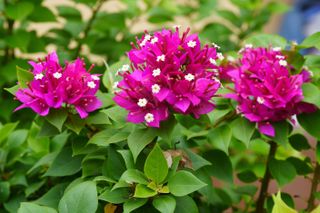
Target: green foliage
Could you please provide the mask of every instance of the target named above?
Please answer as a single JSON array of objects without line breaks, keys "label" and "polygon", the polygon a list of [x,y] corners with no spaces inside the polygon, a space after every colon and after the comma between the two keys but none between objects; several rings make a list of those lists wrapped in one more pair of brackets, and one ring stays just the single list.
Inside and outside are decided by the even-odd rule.
[{"label": "green foliage", "polygon": [[[287,11],[288,6],[278,1],[246,0],[230,0],[236,10],[221,9],[217,0],[197,0],[183,3],[167,0],[153,1],[147,0],[139,1],[119,0],[119,8],[105,9],[107,3],[103,0],[73,0],[71,6],[65,5],[49,6],[41,0],[7,0],[0,3],[0,63],[0,87],[7,91],[0,91],[0,213],[75,212],[153,212],[178,213],[223,212],[231,207],[234,212],[253,212],[256,207],[255,193],[261,188],[260,182],[267,166],[272,178],[282,187],[292,182],[299,176],[306,177],[315,172],[315,161],[304,154],[314,150],[318,165],[320,161],[320,145],[313,146],[309,137],[302,129],[294,128],[286,121],[272,123],[276,130],[276,137],[269,137],[259,134],[255,124],[237,114],[235,103],[223,97],[214,97],[216,110],[195,120],[192,116],[173,115],[157,129],[126,122],[127,111],[116,105],[112,100],[115,90],[114,83],[122,79],[116,72],[125,64],[131,64],[125,53],[131,48],[130,43],[144,31],[137,26],[142,19],[155,30],[169,27],[182,18],[191,24],[205,23],[196,28],[203,42],[219,44],[225,56],[234,56],[245,43],[257,46],[287,48],[288,42],[280,36],[261,33],[271,14]],[[43,119],[26,110],[11,114],[18,104],[11,98],[19,88],[26,88],[34,77],[26,61],[33,60],[53,46],[62,59],[72,60],[82,56],[88,64],[95,63],[94,72],[101,74],[102,85],[97,95],[104,103],[99,111],[90,113],[89,118],[81,119],[72,110],[50,110],[50,114]],[[293,74],[297,74],[307,65],[313,72],[312,81],[303,85],[304,102],[320,106],[320,68],[320,58],[315,55],[302,55],[298,51],[304,48],[319,47],[319,33],[315,33],[298,45],[293,45],[290,50],[283,51],[288,61],[296,70]],[[277,213],[294,212],[294,199],[288,194],[279,194],[268,198],[264,205],[269,212]],[[298,124],[319,142],[320,113],[318,109],[315,113],[305,113],[297,116]],[[268,153],[268,141],[274,141],[278,145],[274,154],[265,165]],[[32,26],[49,23],[48,28],[41,32]],[[223,82],[227,87],[220,90],[222,94],[229,93],[230,84]],[[211,14],[220,19],[207,19]],[[82,9],[89,15],[84,17]],[[320,198],[315,194],[315,201]],[[227,63],[226,59],[220,63]]]},{"label": "green foliage", "polygon": [[153,149],[148,156],[145,162],[144,168],[144,172],[148,178],[154,182],[156,184],[158,184],[165,180],[166,176],[167,178],[168,171],[168,167],[167,162],[164,156],[160,147],[156,144]]},{"label": "green foliage", "polygon": [[75,211],[80,213],[91,212],[95,212],[98,206],[97,192],[96,189],[95,183],[91,181],[87,181],[89,182],[83,182],[76,185],[72,187],[72,188],[65,192],[59,203],[59,212],[64,213],[75,212]]}]

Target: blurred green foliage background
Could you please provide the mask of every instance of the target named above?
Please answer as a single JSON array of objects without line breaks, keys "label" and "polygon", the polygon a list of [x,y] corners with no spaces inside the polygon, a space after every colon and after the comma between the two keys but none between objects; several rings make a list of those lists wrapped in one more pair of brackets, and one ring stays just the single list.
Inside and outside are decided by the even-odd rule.
[{"label": "blurred green foliage background", "polygon": [[61,0],[57,1],[47,0],[0,0],[0,60],[1,64],[0,71],[0,121],[5,122],[20,119],[30,121],[32,113],[19,112],[12,114],[12,110],[18,105],[12,100],[12,96],[2,89],[13,86],[17,82],[16,71],[16,66],[28,68],[27,61],[43,57],[46,52],[57,50],[59,56],[67,60],[72,60],[78,57],[84,57],[89,64],[94,62],[97,66],[94,71],[102,73],[105,69],[103,61],[112,64],[120,59],[130,47],[130,43],[146,29],[150,31],[161,29],[166,27],[170,28],[175,25],[180,25],[184,28],[191,27],[192,31],[200,33],[201,38],[206,42],[214,42],[220,45],[224,52],[237,49],[245,38],[255,32],[259,32],[268,21],[271,14],[286,11],[288,6],[278,1],[246,0],[232,0],[228,1],[208,0],[179,0],[175,1],[169,0]]}]

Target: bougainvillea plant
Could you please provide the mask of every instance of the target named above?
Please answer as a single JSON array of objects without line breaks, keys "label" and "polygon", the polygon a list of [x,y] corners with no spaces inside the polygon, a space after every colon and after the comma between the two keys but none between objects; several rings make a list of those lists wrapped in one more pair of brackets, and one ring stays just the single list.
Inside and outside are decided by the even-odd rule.
[{"label": "bougainvillea plant", "polygon": [[217,60],[223,58],[222,54],[217,52],[216,48],[207,45],[202,47],[197,34],[188,35],[189,29],[181,34],[177,26],[175,31],[165,29],[152,35],[148,33],[144,34],[142,38],[137,41],[137,46],[133,45],[133,49],[128,52],[128,56],[132,64],[133,71],[125,70],[118,73],[124,78],[116,86],[122,90],[116,93],[114,100],[120,106],[130,111],[128,115],[128,121],[135,123],[146,122],[147,126],[160,127],[160,121],[167,120],[171,112],[186,114],[191,114],[198,119],[200,115],[208,113],[214,109],[214,105],[211,100],[220,86],[220,82],[217,78]]},{"label": "bougainvillea plant", "polygon": [[90,70],[86,70],[84,61],[78,58],[73,62],[67,62],[64,68],[59,63],[59,59],[55,52],[53,52],[46,57],[44,61],[39,60],[39,62],[30,61],[29,63],[33,66],[32,71],[33,77],[32,81],[27,82],[27,88],[20,88],[16,93],[16,98],[24,104],[15,109],[17,110],[25,108],[30,108],[38,114],[42,116],[45,116],[49,114],[50,108],[58,109],[64,107],[68,108],[73,107],[79,114],[82,119],[88,116],[88,112],[92,112],[100,107],[102,103],[95,95],[99,88],[100,79],[99,75],[89,74]]},{"label": "bougainvillea plant", "polygon": [[[219,1],[121,0],[116,1],[96,0],[69,0],[67,5],[39,0],[0,0],[0,86],[7,91],[0,90],[0,213],[117,213],[124,212],[199,213],[241,212],[272,213],[319,213],[320,189],[320,130],[320,56],[313,54],[320,50],[320,33],[315,33],[299,44],[287,41],[280,36],[259,33],[268,21],[271,14],[286,11],[289,7],[281,1],[245,0],[230,0],[231,10],[220,7]],[[191,28],[170,25],[181,21],[190,24]],[[143,31],[141,20],[151,30]],[[46,28],[39,31],[39,23]]]},{"label": "bougainvillea plant", "polygon": [[[7,124],[1,127],[0,146],[3,139],[12,143],[10,155],[21,155],[25,161],[8,162],[1,179],[0,187],[7,193],[9,186],[22,188],[16,198],[10,198],[10,194],[0,193],[5,212],[79,212],[83,213],[106,212],[183,212],[223,212],[228,209],[235,212],[278,213],[296,212],[295,199],[282,188],[299,176],[311,179],[310,192],[304,212],[317,213],[319,172],[319,142],[315,148],[316,158],[304,156],[300,151],[311,147],[303,131],[307,131],[313,138],[320,138],[315,124],[319,124],[320,93],[315,56],[301,56],[299,49],[313,46],[312,41],[317,35],[311,36],[299,46],[295,44],[285,49],[287,43],[284,39],[261,34],[247,39],[247,44],[237,53],[221,53],[218,44],[202,45],[197,34],[189,34],[189,29],[183,31],[177,26],[172,30],[164,29],[160,31],[144,33],[126,54],[128,58],[109,67],[103,75],[91,74],[92,66],[87,70],[84,61],[79,58],[61,65],[55,52],[51,53],[42,60],[28,62],[32,68],[27,70],[17,67],[18,85],[8,90],[22,103],[16,110],[33,110],[37,115],[29,130],[15,130],[17,123]],[[270,191],[269,185],[272,179],[276,181],[277,191]],[[10,172],[10,169],[22,164],[22,173]],[[260,43],[268,38],[268,44]],[[100,77],[104,87],[100,87]]]}]

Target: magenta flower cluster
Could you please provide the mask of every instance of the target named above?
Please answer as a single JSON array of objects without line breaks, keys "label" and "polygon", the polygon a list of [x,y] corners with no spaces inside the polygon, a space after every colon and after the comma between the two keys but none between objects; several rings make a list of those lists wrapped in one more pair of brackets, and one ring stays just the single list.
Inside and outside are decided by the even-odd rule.
[{"label": "magenta flower cluster", "polygon": [[16,93],[16,98],[23,104],[16,109],[17,110],[24,108],[30,108],[41,116],[47,116],[51,108],[74,107],[82,119],[88,116],[88,112],[92,112],[100,107],[102,103],[95,95],[99,87],[100,82],[99,75],[91,74],[86,70],[84,61],[79,58],[72,62],[66,62],[65,68],[59,64],[59,60],[56,53],[54,52],[45,57],[44,61],[35,62],[30,60],[29,64],[33,67],[32,72],[34,79],[28,83],[28,88],[20,88]]},{"label": "magenta flower cluster", "polygon": [[223,59],[222,54],[217,52],[218,46],[214,44],[212,46],[206,45],[202,47],[197,34],[188,35],[189,30],[180,34],[178,26],[174,31],[164,29],[164,30],[156,32],[152,35],[146,32],[141,39],[137,39],[137,45],[132,44],[133,49],[127,53],[132,65],[124,65],[118,73],[124,78],[115,86],[121,91],[116,91],[114,101],[119,105],[129,111],[128,117],[128,121],[135,123],[145,122],[148,126],[159,127],[161,121],[168,119],[170,112],[185,114],[191,114],[198,119],[201,114],[207,114],[214,109],[214,104],[211,100],[220,86],[220,82],[216,77],[218,74],[217,60]]},{"label": "magenta flower cluster", "polygon": [[302,102],[303,99],[302,84],[309,80],[309,76],[308,71],[303,71],[299,74],[291,75],[291,73],[294,69],[287,61],[287,57],[283,55],[280,48],[253,48],[249,45],[241,51],[242,57],[238,62],[238,67],[228,70],[228,74],[235,85],[234,93],[227,96],[234,99],[238,102],[238,111],[243,114],[246,118],[252,122],[257,122],[259,130],[262,133],[271,136],[275,136],[275,130],[271,123],[289,119],[294,115],[304,112],[309,112],[313,110],[314,106]]}]

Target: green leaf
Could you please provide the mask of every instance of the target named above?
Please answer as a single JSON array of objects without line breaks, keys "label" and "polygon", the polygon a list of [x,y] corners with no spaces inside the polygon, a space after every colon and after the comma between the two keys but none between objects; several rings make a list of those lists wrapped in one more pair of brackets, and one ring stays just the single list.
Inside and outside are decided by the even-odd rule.
[{"label": "green leaf", "polygon": [[117,152],[121,154],[125,162],[126,168],[129,169],[134,169],[135,167],[132,155],[133,154],[129,151],[131,150],[117,150]]},{"label": "green leaf", "polygon": [[18,209],[18,213],[56,213],[58,212],[54,209],[49,207],[42,206],[32,203],[22,202],[20,208]]},{"label": "green leaf", "polygon": [[3,203],[7,200],[10,194],[10,183],[6,181],[2,181],[0,184],[0,202]]},{"label": "green leaf", "polygon": [[82,156],[78,155],[73,157],[72,154],[72,148],[70,147],[65,147],[67,148],[63,148],[61,152],[57,155],[51,166],[50,166],[48,170],[45,174],[45,176],[52,176],[59,177],[72,175],[78,172],[81,168]]},{"label": "green leaf", "polygon": [[96,212],[96,211],[98,207],[98,202],[97,191],[95,183],[92,181],[87,181],[78,184],[74,186],[65,193],[61,199],[59,203],[59,213],[72,213],[76,212],[79,213],[83,213]]},{"label": "green leaf", "polygon": [[95,144],[99,146],[107,146],[113,143],[117,143],[126,140],[130,133],[130,128],[115,129],[111,127],[108,128],[97,133],[92,137],[90,139],[88,143],[90,143]]},{"label": "green leaf", "polygon": [[28,17],[28,19],[34,22],[55,22],[56,20],[56,18],[53,12],[48,8],[44,7],[40,5],[35,4],[34,12],[35,10],[36,12],[31,13]]},{"label": "green leaf", "polygon": [[278,35],[264,34],[255,34],[246,39],[245,38],[245,43],[248,44],[252,44],[256,47],[261,47],[259,46],[266,47],[270,47],[270,45],[274,47],[280,47],[283,49],[285,48],[287,43],[286,39]]},{"label": "green leaf", "polygon": [[82,19],[82,17],[80,11],[75,8],[76,7],[62,6],[58,6],[58,9],[57,7],[60,16],[61,16],[68,20],[81,21]]},{"label": "green leaf", "polygon": [[201,157],[202,156],[196,154],[192,151],[186,148],[187,149],[184,149],[190,159],[192,163],[192,168],[195,170],[197,170],[207,165],[211,165],[211,163],[205,159]]},{"label": "green leaf", "polygon": [[18,122],[14,123],[8,123],[1,127],[0,128],[0,144],[7,138],[16,127],[18,124]]},{"label": "green leaf", "polygon": [[198,213],[199,211],[195,202],[192,198],[188,196],[183,196],[185,197],[176,197],[176,206],[175,213]]},{"label": "green leaf", "polygon": [[42,205],[48,206],[56,209],[58,208],[59,202],[61,198],[63,195],[64,191],[67,186],[67,184],[66,183],[62,183],[54,186],[47,192],[41,197],[33,202],[37,204]]},{"label": "green leaf", "polygon": [[230,159],[226,154],[225,152],[218,150],[213,150],[205,153],[205,158],[209,161],[210,161],[212,165],[211,168],[211,175],[229,183],[233,183],[233,172],[232,165]]},{"label": "green leaf", "polygon": [[302,100],[308,103],[310,103],[314,104],[319,107],[320,107],[320,89],[318,87],[311,83],[304,83],[302,86],[304,99]]},{"label": "green leaf", "polygon": [[298,213],[298,212],[288,206],[287,205],[286,203],[282,201],[281,197],[281,193],[279,191],[275,197],[273,194],[272,198],[273,196],[274,205],[272,211],[272,213]]},{"label": "green leaf", "polygon": [[60,132],[61,132],[63,125],[65,122],[68,116],[68,112],[66,110],[62,109],[51,109],[49,114],[46,117],[47,121],[57,128]]},{"label": "green leaf", "polygon": [[253,171],[249,170],[244,170],[246,171],[243,171],[237,174],[237,176],[241,181],[245,183],[249,183],[253,182],[257,180],[257,177]]},{"label": "green leaf", "polygon": [[90,124],[102,125],[111,124],[111,123],[108,116],[104,113],[100,112],[97,113],[93,115],[90,115],[86,120],[87,123]]},{"label": "green leaf", "polygon": [[227,153],[228,153],[228,150],[232,134],[231,130],[228,125],[224,125],[217,128],[215,128],[211,131],[210,132],[208,136],[210,140],[214,147],[216,147],[222,150]]},{"label": "green leaf", "polygon": [[16,68],[17,72],[17,76],[19,84],[21,88],[25,88],[27,87],[27,83],[28,83],[33,80],[34,77],[32,73],[24,69],[17,66]]},{"label": "green leaf", "polygon": [[298,158],[292,157],[288,157],[290,158],[285,159],[289,162],[294,166],[296,171],[298,175],[306,175],[312,172],[313,170],[311,166],[310,167],[309,163]]},{"label": "green leaf", "polygon": [[45,178],[44,180],[35,182],[36,183],[29,184],[27,188],[25,190],[25,194],[27,198],[30,198],[28,197],[37,191],[41,187],[46,183],[46,182]]},{"label": "green leaf", "polygon": [[82,119],[78,116],[80,115],[69,115],[67,121],[65,122],[65,126],[69,129],[73,131],[77,134],[79,134],[85,125],[85,120]]},{"label": "green leaf", "polygon": [[161,149],[158,144],[155,144],[155,145],[153,149],[148,156],[145,162],[144,167],[144,172],[146,176],[157,184],[159,184],[163,181],[164,181],[168,173],[168,165],[164,155]]},{"label": "green leaf", "polygon": [[108,154],[107,159],[105,162],[103,172],[102,170],[104,176],[110,177],[116,180],[118,180],[126,169],[125,163],[124,160],[119,152],[117,152],[115,148],[113,146],[109,146],[108,149]]},{"label": "green leaf", "polygon": [[31,14],[34,8],[34,6],[32,3],[24,1],[19,1],[21,2],[16,2],[15,4],[11,4],[6,7],[5,10],[5,14],[10,18],[14,20],[22,20],[26,18],[29,14]]},{"label": "green leaf", "polygon": [[106,114],[109,118],[117,123],[124,123],[126,122],[126,118],[127,112],[126,110],[118,106],[114,106],[104,110],[101,110],[101,112]]},{"label": "green leaf", "polygon": [[232,131],[234,137],[242,142],[243,142],[248,148],[250,140],[255,130],[255,123],[251,122],[248,120],[242,117],[239,117],[231,123],[231,127]]},{"label": "green leaf", "polygon": [[320,32],[317,32],[313,34],[306,38],[301,44],[301,46],[305,47],[306,48],[315,47],[319,49],[320,49]]},{"label": "green leaf", "polygon": [[121,80],[121,76],[116,75],[117,71],[122,68],[123,65],[130,64],[130,60],[126,57],[126,59],[125,59],[113,64],[113,65],[109,67],[106,65],[107,70],[105,72],[102,79],[103,85],[109,90],[107,91],[112,91],[114,90],[113,85],[114,87],[114,83]]},{"label": "green leaf", "polygon": [[297,174],[296,173],[295,167],[289,162],[284,160],[281,160],[271,159],[268,165],[270,170],[271,175],[274,177],[279,185],[279,186],[283,186],[293,180]]},{"label": "green leaf", "polygon": [[173,20],[172,19],[172,13],[169,11],[161,7],[154,7],[149,10],[149,16],[148,21],[152,23],[161,23],[165,22]]},{"label": "green leaf", "polygon": [[132,132],[128,137],[128,144],[129,148],[133,155],[134,160],[135,162],[140,152],[150,143],[156,138],[156,135],[153,129],[151,128],[139,129],[137,128],[132,131]]},{"label": "green leaf", "polygon": [[320,211],[320,205],[319,205],[310,213],[319,213]]},{"label": "green leaf", "polygon": [[6,43],[13,48],[18,48],[22,51],[25,52],[27,52],[27,48],[31,39],[31,35],[29,32],[22,30],[17,30],[19,31],[15,31],[14,34],[9,36],[5,38]]},{"label": "green leaf", "polygon": [[137,184],[135,188],[134,197],[137,198],[147,198],[152,197],[158,194],[157,193],[156,191],[149,188],[145,185],[141,184]]},{"label": "green leaf", "polygon": [[299,124],[310,134],[318,139],[320,139],[320,132],[318,127],[320,126],[320,110],[315,111],[317,112],[311,113],[307,113],[301,114],[297,116]]},{"label": "green leaf", "polygon": [[289,140],[290,144],[294,149],[298,151],[307,150],[311,148],[311,147],[308,142],[308,141],[305,137],[304,135],[300,134],[295,134],[291,136],[290,136]]},{"label": "green leaf", "polygon": [[288,140],[289,130],[289,126],[288,122],[284,121],[280,122],[276,122],[272,123],[272,125],[275,129],[275,136],[270,138],[276,142],[276,143],[285,147],[287,146]]},{"label": "green leaf", "polygon": [[178,196],[184,196],[198,190],[207,185],[191,173],[186,171],[178,171],[168,180],[168,184],[169,190],[173,195]]},{"label": "green leaf", "polygon": [[165,196],[160,196],[154,199],[152,203],[155,208],[162,213],[174,213],[174,212],[176,205],[176,201],[172,196],[168,195],[163,195]]},{"label": "green leaf", "polygon": [[129,188],[117,188],[119,189],[112,190],[108,189],[103,192],[99,197],[100,200],[103,200],[109,202],[109,203],[118,204],[126,202],[129,198],[130,194]]},{"label": "green leaf", "polygon": [[145,205],[148,200],[148,199],[132,198],[130,200],[126,201],[123,205],[123,213],[129,213],[136,209],[137,209],[142,206]]},{"label": "green leaf", "polygon": [[148,184],[148,180],[144,174],[140,171],[135,169],[128,169],[121,175],[120,180],[125,181],[125,182],[130,184],[134,183],[138,183],[147,185]]},{"label": "green leaf", "polygon": [[5,88],[3,89],[9,92],[9,93],[15,96],[15,95],[19,88],[19,85],[15,85],[15,86],[9,88]]}]

